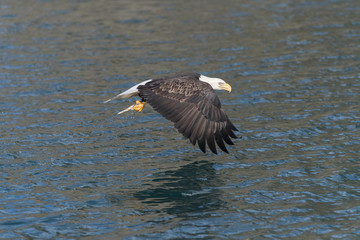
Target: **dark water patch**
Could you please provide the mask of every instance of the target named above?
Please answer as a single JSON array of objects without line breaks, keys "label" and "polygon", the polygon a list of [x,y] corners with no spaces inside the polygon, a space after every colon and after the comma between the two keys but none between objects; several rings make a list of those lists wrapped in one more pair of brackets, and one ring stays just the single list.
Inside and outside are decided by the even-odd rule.
[{"label": "dark water patch", "polygon": [[[1,7],[0,74],[0,144],[0,183],[0,234],[4,239],[26,238],[30,239],[41,238],[166,239],[183,238],[228,239],[334,238],[355,239],[359,237],[358,219],[359,173],[358,161],[360,141],[358,99],[359,91],[358,58],[355,52],[358,45],[356,2],[330,1],[293,3],[255,2],[191,2],[187,3],[135,2],[74,1],[68,3],[57,1],[38,1],[19,5],[9,2]],[[171,124],[148,107],[142,112],[116,116],[117,112],[132,104],[135,99],[103,104],[105,100],[141,81],[178,72],[195,71],[226,80],[233,88],[232,94],[218,93],[225,111],[240,131],[230,154],[204,154],[180,135]]]}]

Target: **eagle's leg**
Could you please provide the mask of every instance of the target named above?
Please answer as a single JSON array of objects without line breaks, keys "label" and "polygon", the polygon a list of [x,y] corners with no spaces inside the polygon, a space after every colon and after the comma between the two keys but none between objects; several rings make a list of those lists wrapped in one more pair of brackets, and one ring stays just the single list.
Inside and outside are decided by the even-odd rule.
[{"label": "eagle's leg", "polygon": [[133,107],[132,109],[137,111],[140,112],[142,111],[146,104],[146,103],[145,101],[139,102],[141,101],[136,101],[136,103]]}]

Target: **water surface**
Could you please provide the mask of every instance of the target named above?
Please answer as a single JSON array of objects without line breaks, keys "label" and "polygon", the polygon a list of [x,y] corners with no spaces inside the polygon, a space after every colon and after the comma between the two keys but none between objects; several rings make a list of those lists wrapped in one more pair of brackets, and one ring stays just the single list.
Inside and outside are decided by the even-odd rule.
[{"label": "water surface", "polygon": [[[61,1],[2,1],[0,8],[0,125],[0,234],[2,239],[287,239],[356,239],[360,237],[360,182],[359,165],[360,147],[359,72],[360,6],[357,1],[195,1]],[[132,104],[135,99],[103,104],[105,100],[143,80],[174,73],[191,71],[222,78],[232,85],[232,94],[218,92],[224,109],[240,131],[230,154],[204,154],[185,139],[169,123],[148,106],[141,112],[116,116],[117,112]]]}]

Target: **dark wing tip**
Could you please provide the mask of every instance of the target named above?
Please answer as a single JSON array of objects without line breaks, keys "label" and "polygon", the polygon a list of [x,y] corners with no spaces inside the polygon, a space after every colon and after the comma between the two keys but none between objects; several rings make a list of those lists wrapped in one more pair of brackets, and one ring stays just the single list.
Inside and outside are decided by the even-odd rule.
[{"label": "dark wing tip", "polygon": [[227,153],[228,153],[228,151],[224,143],[222,136],[220,132],[221,130],[220,131],[220,126],[218,126],[214,135],[218,146],[219,146],[221,150]]},{"label": "dark wing tip", "polygon": [[239,131],[233,124],[228,118],[228,122],[230,126],[231,130],[235,131]]},{"label": "dark wing tip", "polygon": [[212,133],[213,131],[212,130],[213,128],[211,127],[207,130],[210,130],[210,134],[208,131],[207,136],[207,143],[211,151],[215,154],[217,154],[216,146],[215,144],[214,135]]},{"label": "dark wing tip", "polygon": [[203,153],[206,153],[206,147],[205,138],[202,138],[198,139],[198,145],[200,149]]}]

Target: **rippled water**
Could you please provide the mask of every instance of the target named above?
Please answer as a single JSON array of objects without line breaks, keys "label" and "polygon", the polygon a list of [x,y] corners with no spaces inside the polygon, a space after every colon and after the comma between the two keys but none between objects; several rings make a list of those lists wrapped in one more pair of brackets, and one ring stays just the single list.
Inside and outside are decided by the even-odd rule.
[{"label": "rippled water", "polygon": [[[360,173],[360,107],[360,54],[360,4],[356,1],[201,1],[91,1],[10,1],[4,0],[0,6],[0,125],[0,235],[2,239],[195,239],[356,239],[360,237]],[[232,94],[218,93],[224,108],[242,135],[230,149],[231,154],[204,154],[181,136],[172,125],[149,107],[142,112],[115,116],[116,112],[130,105],[135,99],[103,104],[103,101],[138,82],[166,74],[193,71],[224,79],[234,87]]]}]

